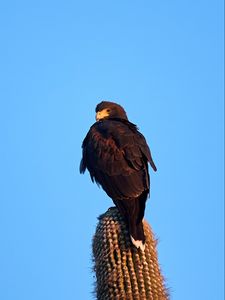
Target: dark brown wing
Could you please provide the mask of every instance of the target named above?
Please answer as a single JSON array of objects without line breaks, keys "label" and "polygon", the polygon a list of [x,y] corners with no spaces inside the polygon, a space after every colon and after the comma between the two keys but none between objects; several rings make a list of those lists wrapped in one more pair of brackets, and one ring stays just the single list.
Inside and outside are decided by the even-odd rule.
[{"label": "dark brown wing", "polygon": [[148,160],[155,170],[156,169],[151,157],[151,154],[148,146],[143,136],[139,133],[134,125],[128,122],[124,123],[119,121],[111,120],[107,120],[95,123],[90,129],[83,143],[83,156],[80,167],[81,174],[86,168],[90,171],[91,178],[101,185],[108,195],[113,199],[122,199],[138,197],[143,191],[149,190]]}]

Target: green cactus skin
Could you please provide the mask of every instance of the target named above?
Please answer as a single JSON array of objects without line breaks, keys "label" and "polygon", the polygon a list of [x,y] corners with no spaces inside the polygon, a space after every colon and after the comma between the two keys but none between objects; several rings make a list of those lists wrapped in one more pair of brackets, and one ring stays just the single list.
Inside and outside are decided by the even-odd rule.
[{"label": "green cactus skin", "polygon": [[94,270],[96,274],[96,287],[95,292],[98,300],[169,300],[168,291],[165,286],[163,277],[159,267],[156,246],[157,243],[150,227],[146,221],[143,221],[145,236],[146,236],[145,251],[138,249],[132,245],[126,224],[124,221],[117,208],[113,207],[99,217],[99,222],[96,229],[96,232],[93,238],[93,250]]}]

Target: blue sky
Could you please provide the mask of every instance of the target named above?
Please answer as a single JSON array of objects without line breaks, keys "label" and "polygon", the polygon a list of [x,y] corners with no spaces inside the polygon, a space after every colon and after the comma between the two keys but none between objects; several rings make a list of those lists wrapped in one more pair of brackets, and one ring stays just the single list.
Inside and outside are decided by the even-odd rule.
[{"label": "blue sky", "polygon": [[112,202],[101,189],[91,183],[88,173],[81,177],[78,171],[81,154],[81,143],[87,131],[94,121],[94,110],[97,103],[104,99],[115,101],[124,106],[131,121],[137,124],[149,143],[158,171],[151,175],[152,188],[145,215],[159,240],[158,250],[160,263],[173,300],[223,299],[224,197],[224,126],[223,82],[224,78],[223,1],[186,1],[66,1],[8,1],[0,4],[1,65],[0,74],[1,171],[0,208],[0,300],[49,300],[92,299],[94,276],[92,272],[91,242],[97,222],[97,217],[111,206]]}]

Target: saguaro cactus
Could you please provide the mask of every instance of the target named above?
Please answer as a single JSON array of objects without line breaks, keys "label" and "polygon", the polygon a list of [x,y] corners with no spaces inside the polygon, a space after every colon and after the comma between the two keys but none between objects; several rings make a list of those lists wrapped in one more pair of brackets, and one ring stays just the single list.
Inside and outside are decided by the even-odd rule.
[{"label": "saguaro cactus", "polygon": [[98,300],[106,300],[110,299],[125,300],[164,300],[169,299],[159,267],[156,249],[156,241],[150,227],[146,221],[144,221],[144,230],[146,238],[145,248],[144,252],[136,248],[132,245],[126,225],[117,208],[113,207],[99,217],[99,220],[93,240],[93,249],[94,269],[96,273],[96,295]]}]

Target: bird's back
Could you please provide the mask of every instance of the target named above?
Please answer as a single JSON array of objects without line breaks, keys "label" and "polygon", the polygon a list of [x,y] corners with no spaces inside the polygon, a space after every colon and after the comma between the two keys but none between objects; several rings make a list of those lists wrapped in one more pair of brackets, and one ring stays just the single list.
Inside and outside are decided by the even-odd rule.
[{"label": "bird's back", "polygon": [[113,199],[120,199],[136,197],[149,188],[148,162],[152,162],[150,150],[143,135],[138,131],[136,126],[128,121],[123,121],[115,119],[111,120],[110,119],[99,122],[96,122],[90,129],[83,143],[83,157],[81,163],[81,172],[85,172],[86,167],[89,171],[92,179],[101,185],[108,195]]}]

